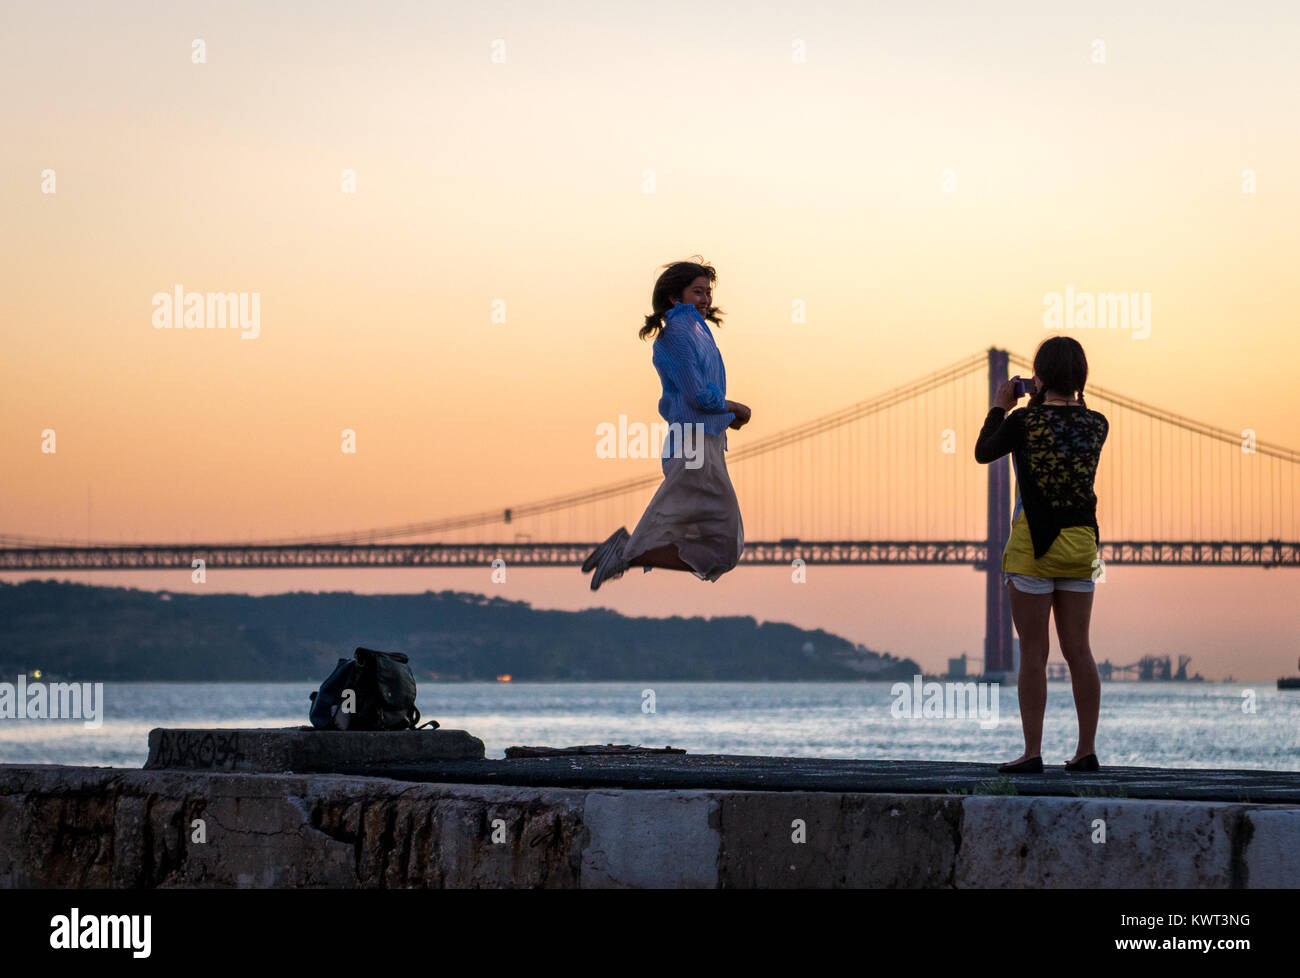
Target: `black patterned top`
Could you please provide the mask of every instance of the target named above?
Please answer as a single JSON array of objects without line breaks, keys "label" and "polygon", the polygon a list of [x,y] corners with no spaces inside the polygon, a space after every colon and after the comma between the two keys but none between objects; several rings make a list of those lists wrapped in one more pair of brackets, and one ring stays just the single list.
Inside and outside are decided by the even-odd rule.
[{"label": "black patterned top", "polygon": [[986,465],[1012,452],[1018,488],[1033,543],[1035,559],[1043,556],[1065,527],[1090,526],[1098,534],[1094,481],[1102,447],[1110,426],[1103,414],[1080,406],[1044,404],[1017,409],[1008,414],[996,406],[989,413],[975,445],[975,459]]}]

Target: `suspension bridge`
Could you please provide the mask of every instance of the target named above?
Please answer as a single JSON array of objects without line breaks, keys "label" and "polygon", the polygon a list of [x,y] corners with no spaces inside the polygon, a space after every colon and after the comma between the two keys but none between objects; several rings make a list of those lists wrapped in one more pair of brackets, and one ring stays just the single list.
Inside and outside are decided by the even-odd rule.
[{"label": "suspension bridge", "polygon": [[[748,540],[741,563],[757,565],[829,564],[970,565],[986,573],[985,672],[1012,668],[1011,620],[999,566],[1012,515],[1011,468],[1008,457],[984,468],[973,461],[973,446],[995,391],[1013,367],[1028,377],[1033,366],[1021,356],[992,348],[864,401],[750,442],[734,435],[727,465],[741,503]],[[1088,386],[1087,405],[1107,415],[1111,428],[1096,479],[1102,563],[1175,566],[1300,567],[1300,520],[1295,491],[1300,452],[1256,439],[1253,432],[1216,427],[1099,387]],[[198,558],[209,568],[254,569],[484,566],[500,560],[509,566],[547,567],[577,565],[614,527],[633,525],[662,477],[657,462],[645,475],[577,492],[445,518],[311,537],[237,543],[138,544],[100,542],[86,545],[9,535],[0,537],[0,571],[190,569]]]}]

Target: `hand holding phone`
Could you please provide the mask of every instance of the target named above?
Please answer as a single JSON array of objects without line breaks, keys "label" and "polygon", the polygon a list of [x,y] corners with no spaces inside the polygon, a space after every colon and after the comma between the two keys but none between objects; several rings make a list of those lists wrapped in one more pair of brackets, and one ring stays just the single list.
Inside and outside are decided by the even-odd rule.
[{"label": "hand holding phone", "polygon": [[1005,412],[1011,411],[1020,397],[1034,393],[1034,383],[1032,379],[1025,379],[1017,376],[1001,383],[994,399],[994,406],[1001,409]]}]

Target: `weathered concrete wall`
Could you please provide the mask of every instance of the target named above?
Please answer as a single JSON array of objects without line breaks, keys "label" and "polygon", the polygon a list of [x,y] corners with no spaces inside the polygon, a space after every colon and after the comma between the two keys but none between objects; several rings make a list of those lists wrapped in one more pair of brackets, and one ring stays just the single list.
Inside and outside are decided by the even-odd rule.
[{"label": "weathered concrete wall", "polygon": [[[377,778],[0,765],[0,885],[11,887],[498,887],[1161,887],[1300,886],[1300,808],[1229,803],[1044,797],[693,790],[596,790],[406,783]],[[195,820],[201,820],[207,841],[194,842]]]}]

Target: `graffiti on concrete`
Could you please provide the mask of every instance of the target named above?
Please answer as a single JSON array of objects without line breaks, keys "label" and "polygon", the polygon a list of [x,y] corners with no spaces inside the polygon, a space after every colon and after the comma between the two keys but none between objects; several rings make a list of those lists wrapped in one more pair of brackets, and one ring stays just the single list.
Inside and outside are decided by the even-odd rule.
[{"label": "graffiti on concrete", "polygon": [[151,767],[201,768],[206,769],[216,768],[233,769],[246,756],[240,751],[239,731],[171,731],[163,730],[160,734],[157,750],[151,758]]}]

